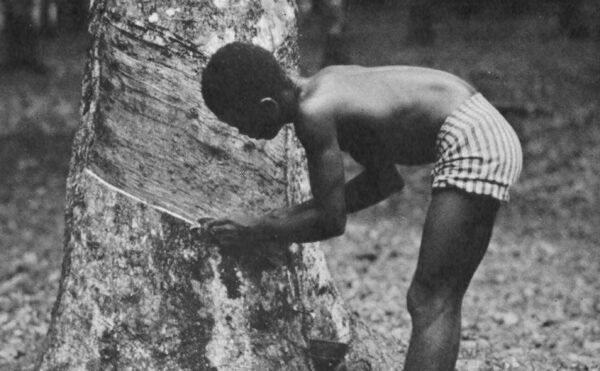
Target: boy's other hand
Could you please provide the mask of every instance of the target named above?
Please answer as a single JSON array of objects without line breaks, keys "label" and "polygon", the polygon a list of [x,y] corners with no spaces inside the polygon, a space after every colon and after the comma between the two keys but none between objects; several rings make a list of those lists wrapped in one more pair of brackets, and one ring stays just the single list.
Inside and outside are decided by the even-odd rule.
[{"label": "boy's other hand", "polygon": [[208,233],[211,237],[215,239],[218,244],[224,247],[244,248],[254,240],[252,231],[253,219],[245,216],[236,216],[232,217],[219,219],[213,219],[204,223],[202,229]]}]

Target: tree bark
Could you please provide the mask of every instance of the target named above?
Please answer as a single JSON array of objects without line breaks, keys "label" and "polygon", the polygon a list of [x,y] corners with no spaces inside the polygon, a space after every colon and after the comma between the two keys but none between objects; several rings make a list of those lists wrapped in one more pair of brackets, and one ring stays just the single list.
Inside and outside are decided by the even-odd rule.
[{"label": "tree bark", "polygon": [[199,217],[220,217],[240,213],[259,213],[301,201],[308,195],[303,153],[289,126],[273,141],[252,141],[216,120],[202,103],[199,78],[210,53],[233,39],[252,42],[271,50],[287,69],[297,68],[295,9],[291,0],[170,0],[95,0],[92,7],[92,44],[83,82],[82,123],[76,135],[67,186],[65,249],[60,287],[48,335],[48,346],[39,363],[39,370],[327,370],[346,359],[348,370],[398,370],[400,347],[393,342],[376,339],[344,306],[317,244],[252,246],[240,252],[221,248],[203,234],[189,231]]}]

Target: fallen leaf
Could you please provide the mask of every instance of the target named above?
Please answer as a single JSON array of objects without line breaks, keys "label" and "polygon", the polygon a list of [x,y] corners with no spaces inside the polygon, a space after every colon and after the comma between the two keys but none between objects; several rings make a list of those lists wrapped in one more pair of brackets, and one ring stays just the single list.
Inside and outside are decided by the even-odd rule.
[{"label": "fallen leaf", "polygon": [[485,363],[484,361],[473,359],[469,359],[463,360],[459,359],[456,364],[456,368],[457,370],[466,371],[479,371],[483,369],[484,369]]},{"label": "fallen leaf", "polygon": [[600,341],[584,341],[583,346],[583,348],[589,351],[594,352],[597,354],[600,354]]},{"label": "fallen leaf", "polygon": [[10,345],[3,347],[0,351],[0,360],[11,361],[17,357],[19,353],[18,349],[12,345]]},{"label": "fallen leaf", "polygon": [[515,313],[511,312],[497,312],[492,315],[492,317],[497,323],[506,325],[507,326],[512,326],[518,323],[520,319],[519,318]]}]

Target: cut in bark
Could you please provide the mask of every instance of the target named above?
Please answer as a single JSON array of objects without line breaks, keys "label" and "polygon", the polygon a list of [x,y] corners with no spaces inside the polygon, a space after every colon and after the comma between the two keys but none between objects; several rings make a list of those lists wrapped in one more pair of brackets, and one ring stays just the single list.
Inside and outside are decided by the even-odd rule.
[{"label": "cut in bark", "polygon": [[67,187],[65,250],[61,282],[48,335],[48,347],[41,358],[39,370],[329,370],[338,365],[349,370],[398,370],[400,346],[377,339],[349,313],[333,283],[318,244],[250,246],[241,252],[218,247],[200,233],[189,232],[197,218],[261,212],[300,202],[308,195],[303,153],[289,126],[270,142],[252,141],[216,120],[202,103],[199,78],[210,54],[229,41],[239,40],[259,44],[272,52],[287,69],[296,69],[297,55],[294,5],[289,0],[227,1],[96,0],[93,4],[91,29],[93,41],[83,82],[82,123],[76,135]]}]

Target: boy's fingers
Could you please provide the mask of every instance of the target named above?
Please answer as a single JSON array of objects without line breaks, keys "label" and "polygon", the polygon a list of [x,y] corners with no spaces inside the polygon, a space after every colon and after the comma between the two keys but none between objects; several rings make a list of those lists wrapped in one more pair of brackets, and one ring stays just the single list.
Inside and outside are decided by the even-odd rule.
[{"label": "boy's fingers", "polygon": [[229,224],[224,224],[218,225],[211,225],[209,228],[210,232],[214,234],[233,234],[236,230],[236,229],[233,225]]},{"label": "boy's fingers", "polygon": [[208,217],[205,217],[197,219],[197,223],[201,225],[204,225],[210,223],[210,222],[216,220],[213,218]]},{"label": "boy's fingers", "polygon": [[200,218],[196,220],[197,224],[190,226],[190,230],[196,233],[202,232],[207,230],[209,225],[214,219],[215,218],[211,218],[205,217],[207,218]]},{"label": "boy's fingers", "polygon": [[198,223],[200,224],[203,229],[209,229],[213,227],[215,225],[221,224],[223,220],[221,219],[210,218],[206,217],[208,218],[202,218],[198,219]]},{"label": "boy's fingers", "polygon": [[205,224],[205,228],[212,230],[216,229],[216,228],[224,226],[232,225],[234,224],[231,220],[227,219],[213,219]]},{"label": "boy's fingers", "polygon": [[219,245],[224,247],[239,248],[244,247],[246,243],[245,239],[242,239],[242,232],[239,224],[230,219],[199,218],[201,219],[197,219],[198,225],[193,226],[189,229],[195,233],[206,233]]}]

